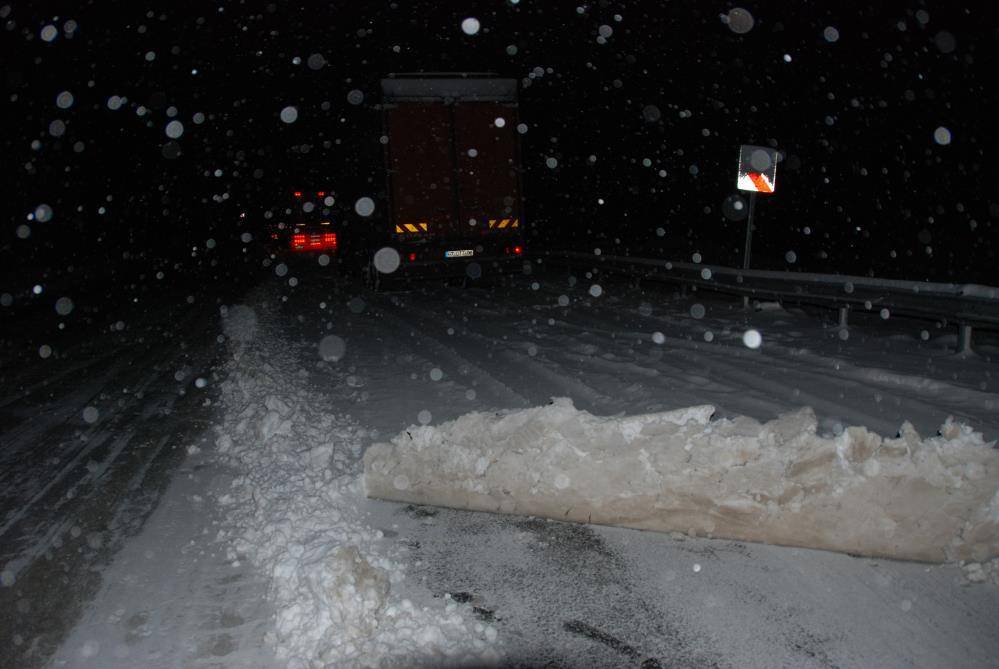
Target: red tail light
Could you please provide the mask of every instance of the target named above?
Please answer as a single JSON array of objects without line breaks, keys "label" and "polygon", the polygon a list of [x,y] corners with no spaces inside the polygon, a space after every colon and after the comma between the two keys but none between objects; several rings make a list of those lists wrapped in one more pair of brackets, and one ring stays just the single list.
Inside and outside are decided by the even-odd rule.
[{"label": "red tail light", "polygon": [[317,196],[321,198],[325,196],[325,191],[318,191],[317,194]]},{"label": "red tail light", "polygon": [[302,192],[300,191],[294,191],[293,195],[295,196],[293,197],[299,198],[302,196]]},{"label": "red tail light", "polygon": [[519,255],[523,253],[523,248],[519,246],[515,246],[513,250],[514,254]]},{"label": "red tail light", "polygon": [[409,261],[414,261],[417,259],[417,255],[415,252],[411,252],[408,257],[409,257]]},{"label": "red tail light", "polygon": [[291,248],[295,251],[305,251],[336,250],[338,246],[338,242],[336,233],[328,233],[312,234],[296,233],[291,236]]}]

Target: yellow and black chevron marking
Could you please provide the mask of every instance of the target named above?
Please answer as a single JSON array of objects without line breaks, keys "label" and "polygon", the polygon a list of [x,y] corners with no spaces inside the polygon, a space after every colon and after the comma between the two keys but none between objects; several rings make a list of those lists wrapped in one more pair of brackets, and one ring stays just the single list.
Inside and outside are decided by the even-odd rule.
[{"label": "yellow and black chevron marking", "polygon": [[421,222],[416,224],[409,223],[401,224],[396,224],[395,231],[398,234],[424,232],[428,232],[429,228],[429,224],[426,222]]},{"label": "yellow and black chevron marking", "polygon": [[519,219],[488,219],[488,225],[489,229],[519,228]]}]

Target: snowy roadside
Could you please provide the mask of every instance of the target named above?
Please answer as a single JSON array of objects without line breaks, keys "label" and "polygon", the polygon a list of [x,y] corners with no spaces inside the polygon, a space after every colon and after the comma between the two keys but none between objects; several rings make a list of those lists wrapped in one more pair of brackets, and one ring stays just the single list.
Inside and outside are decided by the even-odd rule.
[{"label": "snowy roadside", "polygon": [[[278,657],[290,667],[353,666],[411,666],[417,662],[441,665],[496,661],[496,630],[473,619],[472,606],[445,598],[403,596],[397,589],[405,580],[404,561],[397,548],[365,520],[360,458],[365,431],[348,416],[329,411],[336,399],[308,387],[308,370],[299,368],[299,360],[319,357],[282,337],[280,316],[264,295],[257,295],[256,309],[241,305],[224,310],[224,327],[232,356],[223,368],[221,394],[223,416],[216,442],[221,464],[238,472],[229,489],[216,500],[227,516],[217,538],[228,543],[228,557],[234,567],[246,560],[269,580],[268,597],[275,611],[275,628],[268,638]],[[327,336],[318,350],[329,361],[342,356],[342,341]]]}]

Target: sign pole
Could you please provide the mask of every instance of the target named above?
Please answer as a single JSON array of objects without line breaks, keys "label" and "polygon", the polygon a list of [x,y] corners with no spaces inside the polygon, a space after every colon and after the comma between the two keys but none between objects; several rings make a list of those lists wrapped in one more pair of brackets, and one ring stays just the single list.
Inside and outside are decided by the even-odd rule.
[{"label": "sign pole", "polygon": [[[775,192],[776,178],[776,167],[778,155],[775,150],[767,147],[741,144],[737,177],[737,187],[740,191],[749,192],[749,207],[746,225],[746,232],[743,259],[743,270],[749,270],[751,262],[751,247],[756,199],[757,193],[771,194]],[[743,301],[744,309],[749,307],[749,296],[744,294]]]},{"label": "sign pole", "polygon": [[756,192],[750,192],[749,197],[749,208],[748,212],[746,232],[743,262],[743,269],[750,269],[751,244],[753,227],[753,222],[756,199]]}]

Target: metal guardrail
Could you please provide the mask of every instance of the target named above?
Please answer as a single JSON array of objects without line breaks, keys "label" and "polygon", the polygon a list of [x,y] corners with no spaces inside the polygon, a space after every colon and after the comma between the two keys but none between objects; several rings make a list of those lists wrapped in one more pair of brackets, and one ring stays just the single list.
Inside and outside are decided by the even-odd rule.
[{"label": "metal guardrail", "polygon": [[971,284],[935,283],[853,276],[743,269],[709,265],[568,251],[550,254],[549,259],[576,267],[624,274],[638,278],[672,282],[701,289],[751,298],[812,304],[839,309],[840,324],[845,326],[850,309],[876,313],[888,308],[889,313],[956,323],[959,327],[959,351],[970,349],[972,326],[999,330],[999,287]]}]

